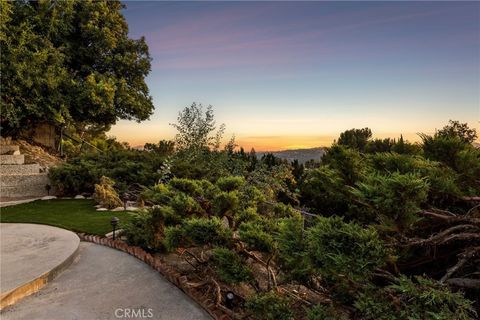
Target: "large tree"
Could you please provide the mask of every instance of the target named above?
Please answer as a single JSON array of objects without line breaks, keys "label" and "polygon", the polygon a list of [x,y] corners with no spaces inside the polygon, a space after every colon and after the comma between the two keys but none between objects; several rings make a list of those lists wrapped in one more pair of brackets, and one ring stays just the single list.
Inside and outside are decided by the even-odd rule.
[{"label": "large tree", "polygon": [[42,0],[37,2],[33,1],[17,1],[13,2],[1,1],[1,80],[2,84],[1,97],[1,121],[3,129],[15,129],[44,120],[55,124],[75,125],[80,128],[93,125],[107,128],[119,119],[125,119],[141,121],[148,119],[154,109],[145,79],[150,70],[150,58],[147,45],[143,37],[137,40],[128,38],[128,26],[121,11],[124,6],[118,1],[64,1]]}]

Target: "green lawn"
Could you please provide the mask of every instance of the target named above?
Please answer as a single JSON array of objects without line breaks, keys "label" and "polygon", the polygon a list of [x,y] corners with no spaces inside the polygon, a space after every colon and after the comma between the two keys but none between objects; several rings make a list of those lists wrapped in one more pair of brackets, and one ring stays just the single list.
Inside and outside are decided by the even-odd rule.
[{"label": "green lawn", "polygon": [[121,212],[96,211],[94,200],[76,200],[72,199],[66,200],[62,199],[60,200],[50,200],[42,201],[40,200],[28,203],[8,207],[0,208],[0,222],[34,223],[50,225],[59,227],[77,232],[82,232],[90,234],[94,234],[103,235],[111,231],[110,219],[115,216],[121,219],[117,228],[121,228],[124,223],[130,220],[132,216],[131,212],[119,211]]}]

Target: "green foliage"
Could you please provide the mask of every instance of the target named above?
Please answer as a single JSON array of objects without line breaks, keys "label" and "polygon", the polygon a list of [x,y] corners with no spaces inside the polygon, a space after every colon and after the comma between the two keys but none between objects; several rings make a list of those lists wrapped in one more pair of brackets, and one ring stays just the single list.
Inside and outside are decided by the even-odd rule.
[{"label": "green foliage", "polygon": [[175,194],[167,185],[161,183],[153,186],[149,188],[147,188],[141,193],[140,197],[143,199],[158,205],[168,205]]},{"label": "green foliage", "polygon": [[374,269],[384,265],[388,254],[376,231],[372,227],[364,228],[352,222],[347,223],[338,217],[319,217],[316,224],[311,228],[307,230],[307,251],[312,264],[322,275],[334,279],[345,276],[355,281],[364,281]]},{"label": "green foliage", "polygon": [[275,238],[278,249],[278,259],[282,269],[287,270],[287,277],[306,283],[312,273],[312,268],[306,252],[306,242],[304,237],[303,224],[303,218],[299,216],[279,220],[278,232]]},{"label": "green foliage", "polygon": [[467,194],[474,196],[480,194],[480,179],[477,177],[480,177],[480,149],[471,147],[459,152],[456,160],[455,165],[459,173],[459,184],[463,191]]},{"label": "green foliage", "polygon": [[345,131],[341,133],[337,143],[348,147],[362,151],[364,150],[369,140],[372,136],[372,131],[368,128],[361,129],[352,129]]},{"label": "green foliage", "polygon": [[220,192],[213,200],[213,210],[216,215],[221,216],[233,216],[236,211],[239,207],[240,203],[237,191],[233,191],[231,192]]},{"label": "green foliage", "polygon": [[211,218],[191,218],[183,221],[183,225],[179,226],[167,227],[165,230],[165,239],[164,243],[166,248],[170,250],[181,245],[222,245],[229,243],[232,235],[230,230],[224,227],[220,219],[215,217]]},{"label": "green foliage", "polygon": [[408,229],[419,219],[416,214],[420,209],[420,205],[426,201],[428,192],[429,184],[425,179],[420,178],[417,174],[413,173],[402,174],[395,172],[387,176],[378,174],[369,175],[364,182],[358,183],[356,189],[352,189],[352,194],[358,199],[359,205],[353,207],[352,211],[356,214],[355,218],[361,221],[370,221],[375,220],[381,223],[383,228],[403,232]]},{"label": "green foliage", "polygon": [[458,121],[449,120],[449,124],[445,126],[436,133],[438,137],[457,137],[461,139],[464,143],[470,144],[475,141],[478,136],[476,130],[469,128],[467,123],[461,123]]},{"label": "green foliage", "polygon": [[116,181],[115,187],[120,194],[124,192],[129,185],[136,183],[147,186],[152,186],[157,182],[160,176],[157,172],[165,159],[161,156],[151,153],[137,150],[121,148],[109,150],[105,152],[84,154],[70,159],[66,162],[49,170],[49,176],[53,186],[57,188],[62,195],[75,195],[84,192],[93,193],[95,184],[99,183],[101,176],[107,176]]},{"label": "green foliage", "polygon": [[355,304],[363,319],[372,320],[385,320],[396,319],[400,320],[419,319],[434,319],[445,320],[454,319],[461,320],[474,319],[476,315],[471,302],[463,297],[462,293],[453,293],[446,288],[431,280],[418,276],[412,280],[405,276],[401,276],[398,280],[398,283],[381,290],[374,288],[360,294]]},{"label": "green foliage", "polygon": [[332,147],[328,148],[327,152],[322,158],[322,163],[330,165],[331,169],[336,169],[340,174],[345,184],[352,186],[362,178],[366,172],[367,167],[365,162],[362,156],[358,151],[351,149],[345,147],[340,145],[333,145]]},{"label": "green foliage", "polygon": [[172,251],[177,248],[181,246],[184,241],[184,236],[185,232],[183,228],[180,226],[173,226],[165,228],[165,233],[163,241],[163,244],[168,251]]},{"label": "green foliage", "polygon": [[289,205],[281,203],[276,203],[273,207],[273,213],[275,218],[283,218],[295,216],[298,214],[298,211],[295,211],[291,205]]},{"label": "green foliage", "polygon": [[276,165],[269,168],[262,164],[257,164],[255,171],[250,172],[247,179],[248,183],[259,190],[264,200],[275,201],[280,197],[282,197],[282,202],[291,203],[295,204],[298,202],[297,195],[294,190],[295,190],[296,183],[292,173],[290,165],[282,163],[283,164]]},{"label": "green foliage", "polygon": [[160,140],[158,144],[148,143],[147,142],[144,146],[144,150],[150,152],[152,152],[158,154],[162,156],[170,156],[174,154],[175,148],[175,144],[173,141],[167,140]]},{"label": "green foliage", "polygon": [[205,149],[211,148],[215,150],[218,150],[223,133],[225,129],[223,123],[215,134],[216,126],[214,116],[213,107],[209,105],[205,111],[201,104],[194,103],[190,106],[185,108],[179,113],[176,124],[171,124],[178,132],[175,138],[175,144],[179,150],[186,150],[192,153],[193,156]]},{"label": "green foliage", "polygon": [[227,192],[233,191],[238,189],[245,184],[245,180],[243,177],[237,176],[230,176],[226,177],[221,177],[221,178],[217,180],[216,184],[219,188],[221,190]]},{"label": "green foliage", "polygon": [[214,267],[216,272],[221,280],[227,283],[232,284],[238,283],[251,280],[253,278],[251,270],[247,267],[245,263],[239,255],[233,251],[226,248],[214,248],[212,251],[212,258]]},{"label": "green foliage", "polygon": [[345,212],[347,209],[347,193],[342,176],[337,170],[333,169],[328,165],[324,165],[308,172],[301,187],[301,198],[303,203],[319,212],[326,215],[339,214]]},{"label": "green foliage", "polygon": [[480,151],[471,144],[476,139],[477,135],[475,129],[470,129],[467,124],[463,124],[456,121],[450,121],[449,124],[432,136],[422,134],[420,135],[423,141],[423,149],[425,157],[429,159],[442,162],[454,170],[459,174],[459,186],[463,193],[476,195],[480,190],[480,183],[478,179],[480,171]]},{"label": "green foliage", "polygon": [[99,184],[95,184],[95,191],[93,195],[93,199],[103,207],[111,209],[123,206],[123,203],[119,197],[118,194],[113,187],[115,183],[112,179],[108,178],[109,177],[102,176]]},{"label": "green foliage", "polygon": [[139,246],[146,249],[150,249],[156,247],[157,245],[155,242],[154,234],[155,234],[154,226],[151,222],[152,216],[150,212],[146,210],[142,210],[134,213],[131,221],[125,225],[123,229],[124,231],[123,235],[127,237],[127,242],[131,245]]},{"label": "green foliage", "polygon": [[245,222],[240,225],[239,230],[239,235],[241,240],[246,243],[249,248],[254,250],[271,253],[275,251],[275,242],[272,235],[267,232],[265,226],[257,220],[258,221]]},{"label": "green foliage", "polygon": [[289,320],[293,319],[293,313],[290,307],[289,302],[287,299],[272,291],[267,293],[259,294],[249,298],[246,303],[247,308],[255,317],[255,319],[264,320]]},{"label": "green foliage", "polygon": [[122,12],[123,5],[118,1],[17,1],[5,6],[2,2],[2,20],[9,22],[2,25],[1,45],[2,49],[1,62],[2,104],[1,115],[3,128],[15,129],[45,121],[57,124],[73,124],[79,128],[92,124],[107,126],[115,123],[117,119],[145,120],[152,114],[153,106],[145,80],[150,70],[150,58],[147,45],[144,38],[133,40],[128,37],[128,26]]},{"label": "green foliage", "polygon": [[173,178],[169,181],[168,185],[173,188],[177,190],[181,191],[189,195],[194,197],[203,195],[203,192],[202,187],[198,181],[190,179]]},{"label": "green foliage", "polygon": [[77,162],[69,162],[65,163],[60,166],[56,166],[49,169],[49,177],[52,184],[58,191],[61,195],[75,195],[84,192],[93,192],[95,183],[98,182],[100,177],[98,171],[101,171],[92,163],[79,161]]},{"label": "green foliage", "polygon": [[318,304],[312,308],[308,311],[307,318],[307,320],[346,320],[349,318],[345,316],[344,315],[338,314],[332,306],[326,306]]},{"label": "green foliage", "polygon": [[257,213],[257,212],[256,208],[250,207],[247,208],[242,210],[237,213],[234,218],[236,224],[239,225],[244,222],[246,222],[255,221],[260,219],[260,217]]},{"label": "green foliage", "polygon": [[203,215],[204,211],[196,200],[190,196],[189,196],[184,193],[177,193],[170,200],[169,204],[175,211],[178,215],[182,216]]},{"label": "green foliage", "polygon": [[457,136],[441,136],[437,135],[433,136],[421,135],[423,143],[423,149],[425,157],[431,160],[439,161],[444,163],[455,170],[458,169],[455,162],[458,157],[459,153],[467,148],[472,145],[466,144],[463,139]]},{"label": "green foliage", "polygon": [[368,159],[375,170],[385,174],[397,171],[402,174],[412,173],[415,172],[421,177],[425,178],[429,183],[429,202],[436,205],[440,205],[453,201],[459,197],[461,193],[457,182],[458,178],[458,174],[450,168],[438,162],[428,160],[420,156],[411,156],[394,153],[379,153],[369,156]]}]

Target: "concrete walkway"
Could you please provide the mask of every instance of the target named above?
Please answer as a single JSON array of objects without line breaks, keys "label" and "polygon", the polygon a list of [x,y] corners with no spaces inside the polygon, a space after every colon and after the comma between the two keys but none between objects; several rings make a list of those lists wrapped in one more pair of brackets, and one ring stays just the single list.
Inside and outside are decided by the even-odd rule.
[{"label": "concrete walkway", "polygon": [[78,255],[70,267],[64,271],[55,279],[38,292],[3,310],[0,315],[2,320],[13,319],[61,320],[76,319],[83,320],[106,319],[145,319],[194,320],[211,319],[198,305],[146,264],[127,254],[107,247],[81,241]]}]

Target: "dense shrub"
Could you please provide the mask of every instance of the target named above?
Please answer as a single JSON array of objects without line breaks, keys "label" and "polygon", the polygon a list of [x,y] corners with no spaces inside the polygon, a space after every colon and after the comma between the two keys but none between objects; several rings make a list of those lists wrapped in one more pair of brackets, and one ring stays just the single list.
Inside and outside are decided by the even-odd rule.
[{"label": "dense shrub", "polygon": [[439,162],[428,160],[420,156],[413,156],[403,155],[396,153],[377,153],[377,154],[369,156],[369,160],[374,169],[384,174],[392,173],[397,171],[403,174],[412,173],[416,173],[421,177],[425,178],[429,183],[429,202],[435,205],[439,205],[451,203],[457,199],[461,193],[457,183],[458,175],[455,171]]},{"label": "dense shrub", "polygon": [[252,279],[252,273],[240,256],[235,252],[223,247],[219,247],[212,250],[212,258],[214,267],[216,272],[221,280],[227,283],[231,284],[240,283],[238,282],[248,281]]},{"label": "dense shrub", "polygon": [[272,253],[275,249],[276,245],[272,235],[266,232],[264,225],[258,220],[257,221],[245,222],[240,225],[239,230],[239,235],[241,240],[251,249],[259,251]]},{"label": "dense shrub", "polygon": [[181,226],[167,227],[165,230],[165,245],[170,250],[181,245],[204,245],[208,244],[213,245],[217,245],[228,244],[231,240],[231,231],[223,226],[221,220],[215,217],[211,218],[192,218],[185,220]]},{"label": "dense shrub", "polygon": [[311,262],[314,268],[322,275],[333,278],[343,277],[345,276],[355,281],[362,281],[366,280],[371,272],[375,269],[384,265],[387,257],[387,251],[384,246],[377,233],[372,227],[364,228],[352,222],[347,223],[338,217],[319,217],[316,224],[307,231],[307,251]]},{"label": "dense shrub", "polygon": [[150,249],[158,247],[158,243],[155,242],[155,233],[154,226],[152,223],[152,217],[150,212],[144,210],[133,213],[133,217],[129,223],[124,226],[124,233],[123,233],[126,237],[129,244],[141,247],[145,249]]},{"label": "dense shrub", "polygon": [[286,277],[306,283],[312,273],[312,267],[309,262],[306,250],[306,242],[304,237],[303,224],[303,218],[299,216],[280,220],[278,228],[278,232],[275,239],[278,247],[278,259],[281,266],[286,272]]},{"label": "dense shrub", "polygon": [[119,197],[117,193],[113,187],[115,183],[113,180],[108,178],[109,177],[102,176],[99,184],[95,184],[95,191],[93,195],[94,200],[101,205],[106,208],[110,209],[123,206],[123,203]]},{"label": "dense shrub", "polygon": [[213,210],[216,215],[221,216],[233,216],[235,212],[239,209],[240,203],[238,196],[238,192],[234,191],[229,192],[221,192],[214,197],[213,202]]},{"label": "dense shrub", "polygon": [[259,294],[249,298],[246,303],[247,309],[254,315],[256,319],[263,320],[289,320],[293,319],[293,313],[291,308],[287,299],[274,292],[266,292],[268,293]]},{"label": "dense shrub", "polygon": [[316,211],[325,215],[340,214],[347,211],[348,206],[347,197],[347,190],[345,186],[345,183],[339,171],[331,168],[330,166],[326,165],[310,171],[306,176],[301,188],[301,198],[303,203]]},{"label": "dense shrub", "polygon": [[310,309],[307,314],[307,320],[346,320],[349,318],[343,314],[339,314],[332,306],[326,306],[318,304],[317,305]]},{"label": "dense shrub", "polygon": [[241,210],[236,214],[234,218],[236,225],[239,225],[244,222],[256,221],[256,220],[260,219],[260,217],[257,213],[257,212],[256,208],[248,207],[248,208]]},{"label": "dense shrub", "polygon": [[420,205],[426,201],[428,192],[429,185],[426,179],[420,178],[417,174],[413,173],[402,174],[397,172],[394,172],[388,176],[376,174],[369,175],[364,182],[358,183],[356,189],[352,189],[352,193],[358,200],[359,206],[355,203],[352,207],[357,219],[364,222],[371,222],[376,221],[382,224],[383,229],[398,231],[403,232],[412,226],[419,218],[416,214],[420,209]]},{"label": "dense shrub", "polygon": [[322,158],[322,163],[330,165],[330,167],[337,170],[342,178],[345,184],[352,186],[357,182],[362,179],[365,174],[367,169],[367,165],[363,158],[362,154],[356,150],[350,149],[340,145],[334,145],[328,149],[326,153]]},{"label": "dense shrub", "polygon": [[116,181],[115,187],[120,194],[124,192],[130,184],[137,183],[147,186],[151,186],[158,182],[161,174],[157,172],[165,159],[163,155],[131,149],[117,149],[119,148],[102,152],[85,154],[69,159],[61,165],[50,169],[49,176],[53,186],[65,195],[73,195],[85,192],[88,193],[93,193],[94,189],[94,184],[99,183],[101,176],[107,176]]},{"label": "dense shrub", "polygon": [[431,280],[417,276],[412,280],[405,276],[401,276],[398,280],[397,284],[391,285],[384,289],[372,288],[368,291],[361,293],[355,303],[355,306],[361,315],[362,319],[373,320],[387,320],[396,319],[400,320],[419,319],[433,319],[448,320],[453,319],[462,320],[473,319],[476,315],[471,302],[463,297],[462,293],[453,293],[444,287]]},{"label": "dense shrub", "polygon": [[153,186],[149,188],[147,188],[141,193],[140,198],[145,201],[155,204],[160,205],[168,205],[175,194],[167,185],[161,183]]},{"label": "dense shrub", "polygon": [[220,190],[228,192],[239,189],[241,186],[245,184],[245,180],[243,177],[237,176],[229,176],[227,177],[221,177],[216,183],[216,184],[220,189]]},{"label": "dense shrub", "polygon": [[74,195],[82,193],[82,192],[93,193],[95,183],[98,183],[101,176],[101,170],[92,162],[77,161],[75,162],[67,162],[59,166],[56,166],[49,169],[49,178],[52,184],[58,191],[62,195]]},{"label": "dense shrub", "polygon": [[204,211],[197,201],[193,198],[183,193],[177,193],[170,200],[169,204],[175,211],[178,215],[182,216],[203,215]]},{"label": "dense shrub", "polygon": [[192,197],[199,196],[203,195],[203,192],[201,184],[196,180],[181,178],[173,178],[168,182],[168,186],[179,191],[181,191]]}]

